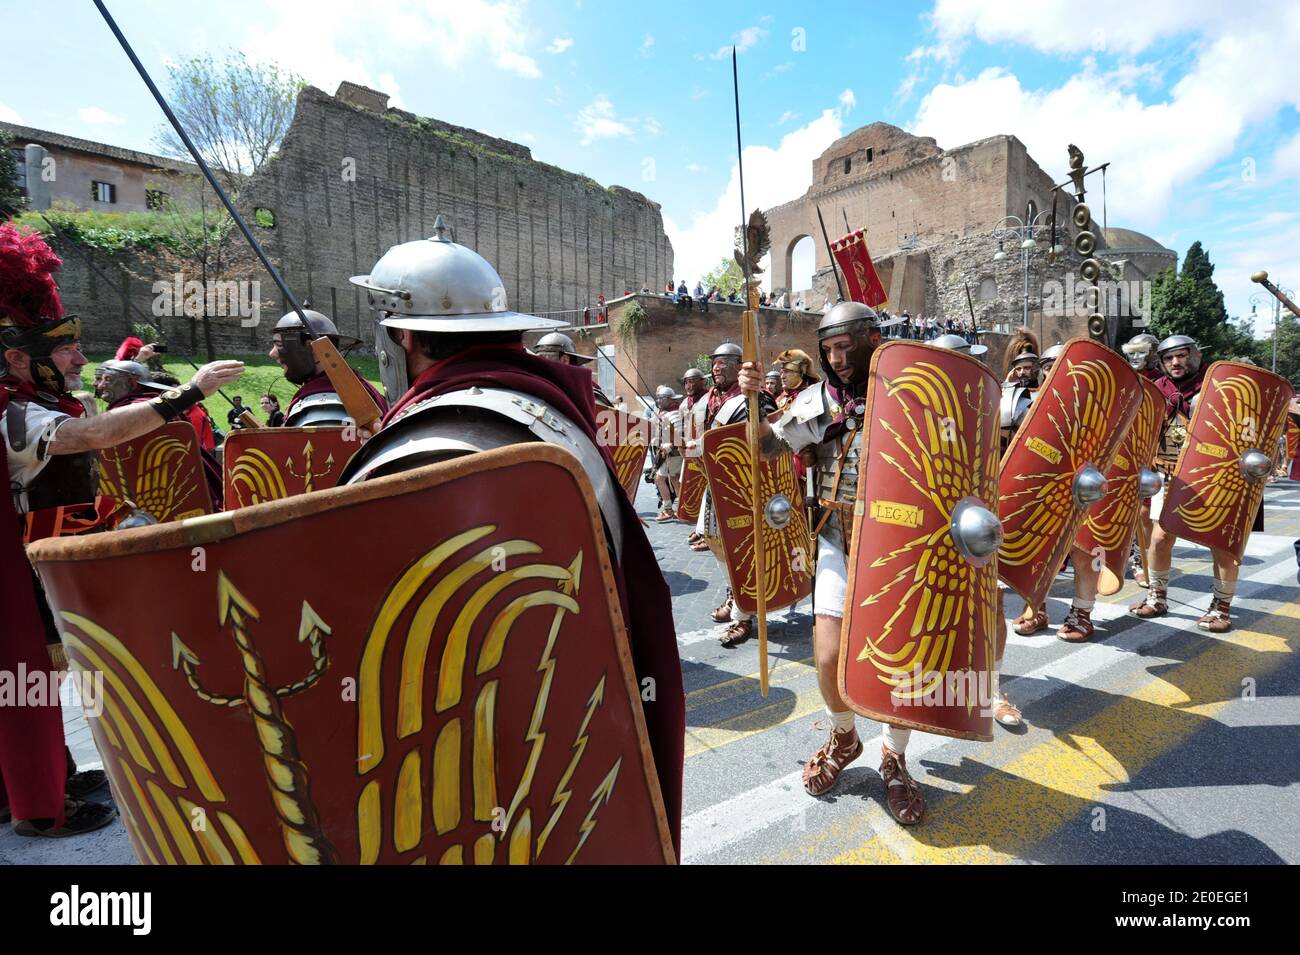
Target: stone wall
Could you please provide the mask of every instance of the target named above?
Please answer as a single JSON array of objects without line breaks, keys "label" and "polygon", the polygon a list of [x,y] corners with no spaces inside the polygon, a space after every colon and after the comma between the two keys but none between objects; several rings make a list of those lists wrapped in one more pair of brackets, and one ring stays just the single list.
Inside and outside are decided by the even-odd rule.
[{"label": "stone wall", "polygon": [[[363,294],[347,282],[350,276],[367,273],[389,246],[432,235],[434,219],[442,213],[459,242],[474,249],[495,265],[505,284],[510,308],[579,321],[583,306],[593,305],[599,292],[611,299],[628,288],[659,287],[673,272],[673,250],[664,233],[659,204],[620,186],[604,187],[590,179],[534,160],[525,146],[391,108],[380,113],[341,101],[309,86],[299,96],[294,119],[279,152],[242,190],[239,209],[297,297],[333,317],[343,332],[371,342],[374,324]],[[68,310],[86,316],[87,348],[98,351],[114,348],[130,328],[125,305],[113,286],[126,287],[135,305],[152,317],[154,280],[174,281],[141,255],[93,253],[110,280],[96,274],[75,251],[65,249],[61,281]],[[239,316],[213,318],[212,329],[217,354],[265,354],[274,321],[288,309],[272,279],[244,255],[244,266],[219,278],[258,284],[261,300],[259,324],[245,328]],[[190,320],[163,315],[160,320],[173,351],[202,355],[202,328],[192,337]],[[260,208],[268,225],[254,225]]]},{"label": "stone wall", "polygon": [[640,194],[618,186],[606,188],[588,178],[533,160],[527,147],[395,109],[376,114],[308,87],[300,94],[294,119],[277,158],[260,172],[245,191],[242,206],[267,209],[275,216],[275,228],[258,230],[293,290],[336,319],[341,330],[369,339],[371,323],[364,296],[347,282],[348,276],[366,273],[390,246],[432,235],[435,216],[443,214],[456,239],[486,257],[504,278],[510,307],[531,313],[579,313],[603,292],[609,299],[629,288],[659,287],[673,271],[673,251],[665,235],[659,205]]}]

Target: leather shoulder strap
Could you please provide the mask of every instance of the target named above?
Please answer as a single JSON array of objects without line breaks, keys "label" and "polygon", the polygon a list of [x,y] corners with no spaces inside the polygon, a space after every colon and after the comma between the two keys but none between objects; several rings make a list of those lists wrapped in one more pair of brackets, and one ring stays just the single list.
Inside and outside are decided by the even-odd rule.
[{"label": "leather shoulder strap", "polygon": [[8,442],[14,452],[21,452],[26,448],[27,442],[26,420],[28,403],[24,401],[11,400],[7,406],[5,414]]}]

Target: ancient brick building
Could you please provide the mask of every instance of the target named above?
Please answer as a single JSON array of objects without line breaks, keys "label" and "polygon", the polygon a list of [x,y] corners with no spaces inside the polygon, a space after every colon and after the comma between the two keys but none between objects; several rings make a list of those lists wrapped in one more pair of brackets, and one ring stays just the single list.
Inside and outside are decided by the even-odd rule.
[{"label": "ancient brick building", "polygon": [[[893,311],[942,318],[968,318],[972,307],[981,327],[1006,331],[1022,322],[1027,298],[1029,326],[1041,331],[1046,343],[1085,333],[1086,312],[1069,307],[1068,292],[1084,287],[1076,272],[1080,259],[1071,249],[1070,194],[1063,189],[1058,206],[1059,242],[1064,248],[1054,264],[1048,262],[1052,181],[1015,136],[999,135],[951,149],[878,121],[839,139],[813,161],[813,184],[802,197],[767,210],[772,232],[773,291],[789,291],[812,309],[835,297],[834,279],[816,215],[820,206],[832,240],[843,234],[845,216],[852,229],[863,228]],[[1111,287],[1106,290],[1113,331],[1142,307],[1141,290],[1158,271],[1176,264],[1176,254],[1133,230],[1110,228],[1100,232],[1097,255],[1109,266]],[[815,272],[811,290],[790,289],[793,247],[805,237],[815,237]],[[999,246],[994,230],[1008,215],[1035,225],[1033,249],[1021,249],[1022,237],[1004,236],[1002,258],[994,259]],[[1088,199],[1098,226],[1102,217],[1101,179],[1096,175],[1087,181]],[[1105,157],[1088,156],[1091,165]]]}]

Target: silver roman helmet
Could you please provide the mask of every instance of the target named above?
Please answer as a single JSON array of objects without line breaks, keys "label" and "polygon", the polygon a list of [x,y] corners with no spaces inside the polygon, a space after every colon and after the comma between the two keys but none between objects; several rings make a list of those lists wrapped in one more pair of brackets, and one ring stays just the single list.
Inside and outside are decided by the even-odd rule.
[{"label": "silver roman helmet", "polygon": [[671,387],[664,385],[656,387],[655,396],[656,399],[672,399],[676,397],[675,391]]},{"label": "silver roman helmet", "polygon": [[715,349],[709,356],[712,360],[720,357],[727,358],[735,358],[738,362],[741,358],[743,353],[740,345],[732,342],[724,342]]},{"label": "silver roman helmet", "polygon": [[[879,331],[879,317],[873,309],[862,303],[842,300],[829,309],[819,321],[817,331],[819,343],[841,334],[852,334],[863,337],[861,346],[854,346],[857,353],[854,367],[860,365],[864,372],[870,361],[870,357],[875,347],[870,338],[870,332]],[[820,367],[830,383],[839,387],[846,385],[832,369],[827,359],[825,350],[819,347],[818,352]]]},{"label": "silver roman helmet", "polygon": [[681,379],[684,382],[691,379],[703,379],[707,377],[699,368],[692,366],[686,370]]},{"label": "silver roman helmet", "polygon": [[987,345],[974,345],[968,342],[964,337],[954,334],[944,334],[928,342],[933,346],[952,350],[978,358],[988,351]]},{"label": "silver roman helmet", "polygon": [[1131,367],[1139,371],[1157,366],[1156,350],[1159,343],[1155,336],[1147,333],[1143,333],[1135,336],[1121,347]]},{"label": "silver roman helmet", "polygon": [[150,370],[142,363],[132,360],[109,359],[97,366],[95,373],[95,393],[110,404],[130,394],[138,384],[156,390],[166,391],[171,387],[154,382]]},{"label": "silver roman helmet", "polygon": [[328,337],[338,348],[349,348],[359,344],[359,339],[341,334],[333,320],[323,313],[304,306],[302,311],[307,320],[307,333],[303,333],[303,323],[297,312],[291,311],[282,316],[273,327],[273,340],[287,380],[296,384],[304,384],[316,374],[316,359],[309,343],[313,338]]},{"label": "silver roman helmet", "polygon": [[1063,352],[1064,344],[1058,343],[1046,349],[1039,358],[1039,363],[1040,371],[1045,373],[1060,356]]},{"label": "silver roman helmet", "polygon": [[1171,335],[1162,340],[1155,349],[1163,366],[1164,356],[1169,352],[1184,348],[1189,351],[1188,374],[1194,374],[1199,370],[1202,358],[1198,343],[1191,337],[1184,335]]},{"label": "silver roman helmet", "polygon": [[478,253],[451,240],[443,216],[436,217],[433,236],[392,246],[379,260],[368,275],[353,276],[349,282],[368,291],[368,302],[377,314],[376,341],[381,377],[391,399],[400,396],[407,388],[406,355],[388,331],[395,329],[448,333],[522,331],[563,327],[566,322],[511,311],[508,307],[505,286],[498,272]]},{"label": "silver roman helmet", "polygon": [[547,358],[551,360],[559,360],[561,355],[568,355],[571,364],[587,364],[594,360],[594,357],[577,352],[575,344],[571,337],[560,332],[550,332],[539,339],[533,348],[533,352],[541,357]]}]

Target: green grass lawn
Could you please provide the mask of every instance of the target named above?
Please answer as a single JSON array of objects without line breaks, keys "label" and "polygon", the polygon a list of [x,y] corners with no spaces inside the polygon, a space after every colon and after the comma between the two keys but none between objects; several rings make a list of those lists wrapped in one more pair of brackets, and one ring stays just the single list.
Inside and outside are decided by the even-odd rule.
[{"label": "green grass lawn", "polygon": [[[243,404],[250,409],[259,420],[265,420],[259,402],[261,396],[269,392],[279,399],[282,411],[287,411],[288,401],[298,388],[285,379],[278,364],[266,357],[254,358],[243,357],[246,368],[244,375],[233,384],[222,389],[223,393],[232,399],[237,395],[242,396]],[[377,359],[371,353],[357,354],[353,352],[346,360],[382,392],[379,380]],[[227,416],[231,404],[218,394],[205,400],[204,405],[218,427],[228,431]],[[164,369],[185,383],[193,376],[195,369],[187,362],[169,357],[164,361]],[[90,360],[82,374],[86,390],[93,388],[94,368],[101,362],[113,356],[109,354],[87,355]]]}]

